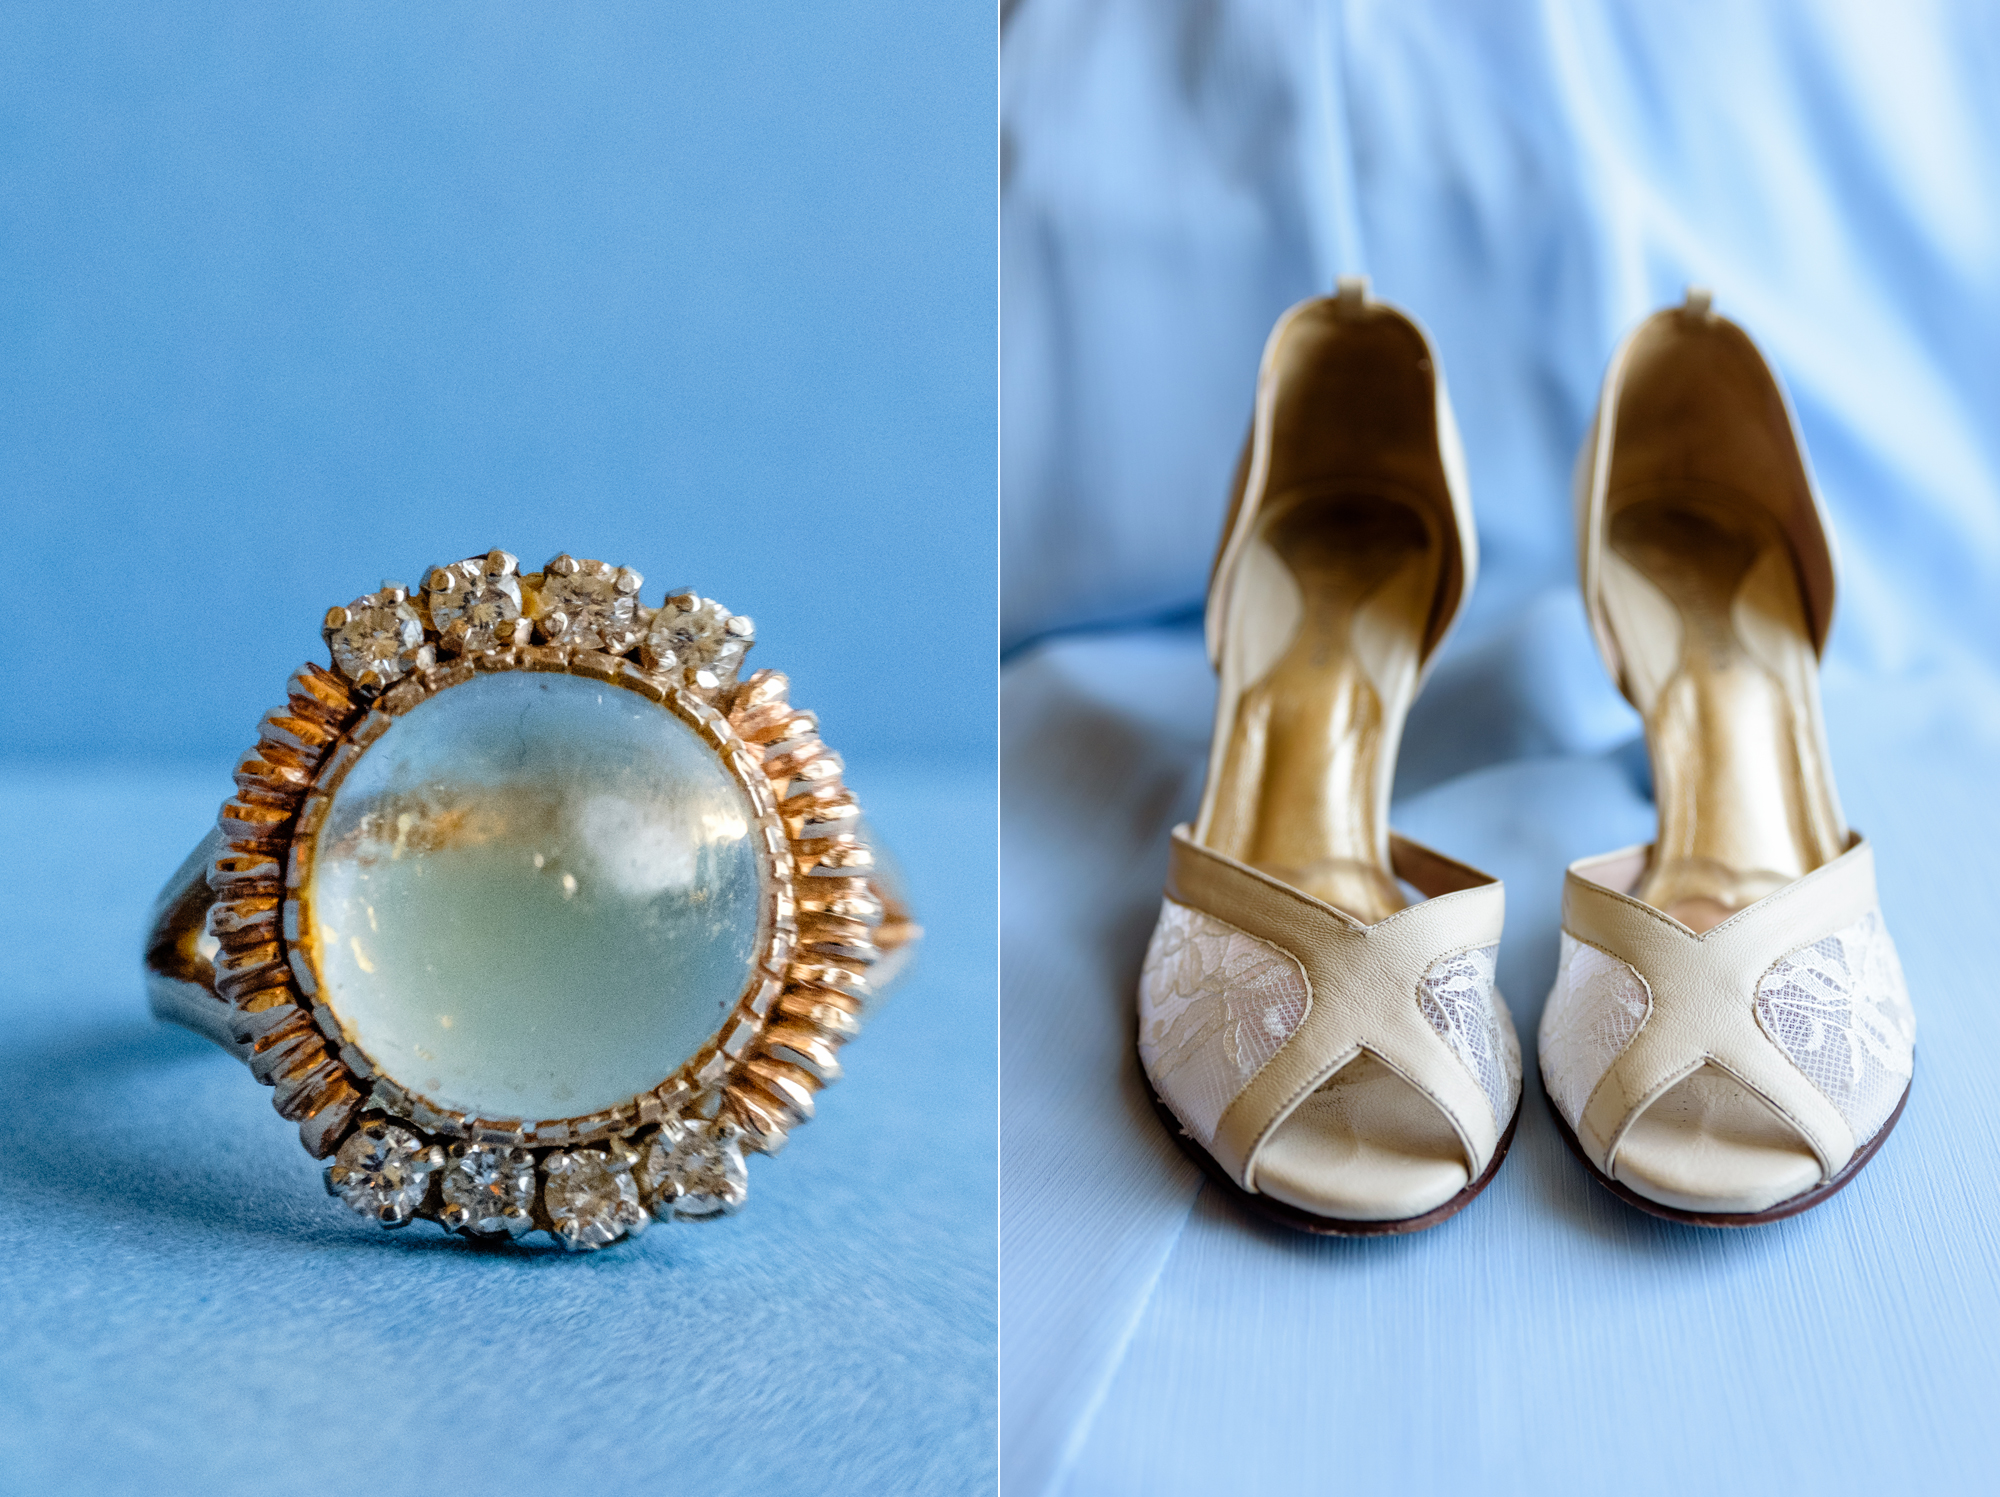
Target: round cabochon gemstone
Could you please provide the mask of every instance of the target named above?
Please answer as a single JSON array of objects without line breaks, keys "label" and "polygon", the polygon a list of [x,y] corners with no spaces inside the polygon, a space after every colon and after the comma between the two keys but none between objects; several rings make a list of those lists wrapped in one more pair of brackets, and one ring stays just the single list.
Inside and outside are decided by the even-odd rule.
[{"label": "round cabochon gemstone", "polygon": [[505,672],[481,675],[427,699],[393,721],[337,786],[313,856],[310,936],[323,1001],[380,1073],[438,1106],[489,1119],[554,1120],[612,1108],[663,1082],[714,1034],[745,988],[756,953],[764,880],[751,801],[712,748],[670,710],[630,691],[575,676]]}]

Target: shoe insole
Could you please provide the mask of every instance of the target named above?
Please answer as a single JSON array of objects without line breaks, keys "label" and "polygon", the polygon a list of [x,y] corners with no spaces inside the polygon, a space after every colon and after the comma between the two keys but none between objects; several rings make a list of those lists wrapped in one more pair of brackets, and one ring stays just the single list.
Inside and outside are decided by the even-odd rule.
[{"label": "shoe insole", "polygon": [[1788,1122],[1726,1073],[1707,1064],[1669,1089],[1630,1125],[1614,1159],[1614,1177],[1641,1196],[1681,1210],[1716,1213],[1759,1213],[1817,1185],[1822,1174],[1819,1161]]},{"label": "shoe insole", "polygon": [[[1239,613],[1261,608],[1281,617],[1260,641],[1273,661],[1245,660],[1224,673],[1224,685],[1246,682],[1230,719],[1230,739],[1198,839],[1370,924],[1406,904],[1387,859],[1388,785],[1402,722],[1417,679],[1421,639],[1441,563],[1439,540],[1416,509],[1391,497],[1338,495],[1267,504],[1246,588],[1262,566],[1265,596],[1242,598]],[[1253,620],[1234,624],[1239,638],[1258,638]]]},{"label": "shoe insole", "polygon": [[1302,1103],[1258,1152],[1254,1184],[1261,1193],[1318,1215],[1361,1221],[1403,1220],[1434,1209],[1468,1186],[1470,1177],[1461,1141],[1446,1118],[1429,1099],[1372,1054],[1363,1052]]},{"label": "shoe insole", "polygon": [[[1768,510],[1726,489],[1704,483],[1662,483],[1612,496],[1605,602],[1625,665],[1627,686],[1646,721],[1660,822],[1652,862],[1635,895],[1697,931],[1703,931],[1840,854],[1847,838],[1821,745],[1816,662],[1790,549]],[[1705,1066],[1664,1093],[1626,1130],[1613,1164],[1618,1179],[1642,1195],[1685,1210],[1744,1212],[1763,1210],[1818,1183],[1820,1164],[1802,1136],[1758,1097],[1712,1066]]]},{"label": "shoe insole", "polygon": [[[1196,838],[1372,925],[1407,903],[1388,861],[1388,802],[1396,748],[1419,673],[1421,643],[1443,563],[1442,541],[1417,507],[1388,494],[1336,493],[1267,501],[1230,627],[1239,654],[1225,661],[1223,689],[1247,682],[1227,719],[1230,736]],[[1467,1186],[1469,1175],[1462,1142],[1433,1102],[1365,1051],[1296,1108],[1257,1153],[1256,1188],[1307,1212],[1348,1220],[1394,1220],[1427,1212]]]},{"label": "shoe insole", "polygon": [[1741,909],[1843,852],[1845,832],[1822,754],[1815,657],[1805,623],[1803,599],[1785,539],[1762,506],[1709,485],[1690,484],[1613,497],[1608,539],[1623,576],[1606,580],[1605,598],[1636,702],[1646,721],[1660,822],[1652,864],[1636,895],[1700,932]]}]

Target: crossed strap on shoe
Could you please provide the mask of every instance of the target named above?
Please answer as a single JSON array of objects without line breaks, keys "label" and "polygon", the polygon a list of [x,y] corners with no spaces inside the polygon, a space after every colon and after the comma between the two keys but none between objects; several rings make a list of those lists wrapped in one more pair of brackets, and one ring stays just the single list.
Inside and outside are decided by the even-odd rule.
[{"label": "crossed strap on shoe", "polygon": [[1700,933],[1623,891],[1636,885],[1650,850],[1641,847],[1579,861],[1567,871],[1563,900],[1564,964],[1542,1031],[1543,1062],[1551,1096],[1590,1162],[1608,1177],[1616,1173],[1621,1143],[1650,1106],[1706,1065],[1724,1072],[1789,1124],[1819,1162],[1821,1184],[1834,1180],[1882,1125],[1910,1075],[1914,1026],[1899,966],[1878,912],[1872,849],[1855,833],[1844,854]]},{"label": "crossed strap on shoe", "polygon": [[[1470,1178],[1478,1179],[1490,1162],[1519,1096],[1519,1065],[1510,1027],[1494,1038],[1490,950],[1501,940],[1505,893],[1499,881],[1400,836],[1391,836],[1391,864],[1396,875],[1428,897],[1370,926],[1256,869],[1194,842],[1185,824],[1173,832],[1166,908],[1142,981],[1141,1051],[1154,1086],[1189,1131],[1242,1189],[1255,1193],[1259,1151],[1300,1104],[1366,1050],[1435,1105],[1462,1142]],[[1468,954],[1485,958],[1473,1020],[1426,1016],[1424,983],[1445,963]],[[1224,949],[1200,964],[1203,992],[1171,998],[1173,942],[1189,947],[1201,935],[1184,927],[1198,921]],[[1176,1068],[1196,1043],[1227,1059]],[[1172,1051],[1177,1033],[1196,1037]]]}]

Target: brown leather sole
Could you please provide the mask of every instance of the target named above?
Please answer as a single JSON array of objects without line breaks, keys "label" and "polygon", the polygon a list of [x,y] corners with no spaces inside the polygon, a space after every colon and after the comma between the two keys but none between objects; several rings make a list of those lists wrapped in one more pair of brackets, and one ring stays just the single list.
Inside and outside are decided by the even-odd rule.
[{"label": "brown leather sole", "polygon": [[1808,1191],[1757,1213],[1702,1213],[1673,1208],[1647,1198],[1600,1171],[1586,1155],[1567,1122],[1553,1105],[1549,1110],[1557,1130],[1570,1151],[1598,1183],[1627,1204],[1659,1218],[1702,1227],[1740,1228],[1765,1224],[1792,1217],[1814,1207],[1845,1187],[1878,1151],[1902,1115],[1911,1090],[1907,1085],[1892,1114],[1876,1133],[1833,1178]]},{"label": "brown leather sole", "polygon": [[1248,1192],[1234,1182],[1200,1144],[1186,1134],[1179,1120],[1153,1090],[1148,1077],[1146,1084],[1156,1113],[1177,1144],[1241,1208],[1290,1229],[1322,1236],[1347,1237],[1377,1237],[1407,1234],[1432,1227],[1457,1214],[1490,1184],[1513,1141],[1521,1110],[1518,1104],[1484,1172],[1465,1188],[1430,1211],[1408,1218],[1379,1221],[1357,1221],[1322,1217],[1266,1196]]}]

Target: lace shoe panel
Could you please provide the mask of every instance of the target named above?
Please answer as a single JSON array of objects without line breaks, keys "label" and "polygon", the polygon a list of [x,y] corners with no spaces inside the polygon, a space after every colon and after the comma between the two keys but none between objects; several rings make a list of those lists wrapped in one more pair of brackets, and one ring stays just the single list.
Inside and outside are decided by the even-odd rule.
[{"label": "lace shoe panel", "polygon": [[1578,1128],[1584,1108],[1599,1082],[1640,1029],[1651,1011],[1651,995],[1643,979],[1630,965],[1577,940],[1566,931],[1562,933],[1559,970],[1542,1017],[1539,1034],[1542,1071],[1550,1098],[1572,1129]]},{"label": "lace shoe panel", "polygon": [[1493,979],[1498,949],[1496,945],[1450,955],[1432,964],[1418,984],[1417,1001],[1426,1019],[1480,1086],[1491,1105],[1496,1126],[1503,1131],[1519,1096],[1521,1069],[1519,1045],[1513,1022]]},{"label": "lace shoe panel", "polygon": [[1755,1008],[1760,1025],[1847,1121],[1859,1146],[1872,1138],[1891,1114],[1912,1076],[1915,1022],[1899,957],[1878,911],[1781,959],[1759,981]]},{"label": "lace shoe panel", "polygon": [[1148,950],[1139,983],[1139,1050],[1148,1075],[1161,1097],[1204,1148],[1213,1144],[1217,1123],[1231,1102],[1300,1027],[1310,1005],[1310,991],[1302,966],[1284,950],[1199,911],[1166,899]]}]

